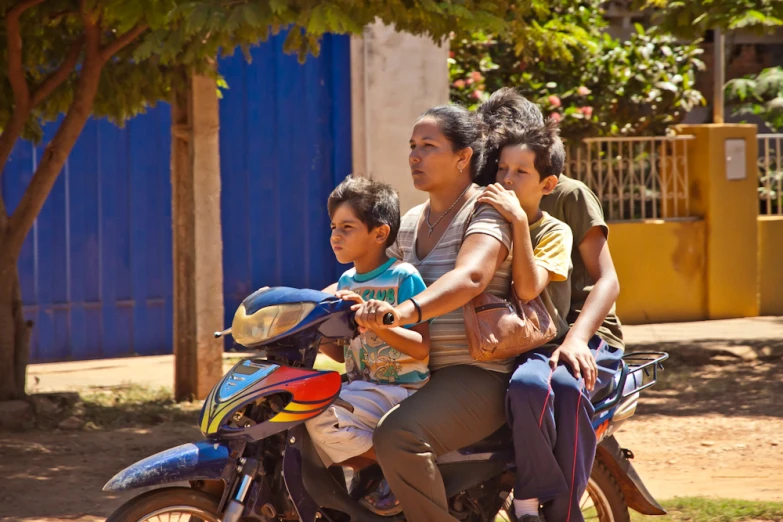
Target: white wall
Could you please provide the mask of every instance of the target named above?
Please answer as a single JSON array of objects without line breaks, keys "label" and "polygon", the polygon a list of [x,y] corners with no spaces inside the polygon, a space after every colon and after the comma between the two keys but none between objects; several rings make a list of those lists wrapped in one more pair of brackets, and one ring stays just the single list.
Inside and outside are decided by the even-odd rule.
[{"label": "white wall", "polygon": [[389,183],[400,192],[402,212],[426,200],[426,194],[413,188],[408,165],[408,143],[413,125],[420,114],[432,106],[447,103],[449,98],[448,59],[448,44],[438,47],[431,39],[397,32],[391,27],[378,23],[365,28],[363,36],[352,37],[351,46],[352,130],[353,138],[353,168],[355,174],[364,175]]}]

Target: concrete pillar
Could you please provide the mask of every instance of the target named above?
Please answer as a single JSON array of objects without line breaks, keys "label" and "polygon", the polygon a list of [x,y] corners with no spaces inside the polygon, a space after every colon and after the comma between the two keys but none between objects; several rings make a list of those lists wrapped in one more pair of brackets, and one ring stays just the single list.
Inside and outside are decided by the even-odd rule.
[{"label": "concrete pillar", "polygon": [[409,151],[408,144],[413,126],[418,116],[426,109],[449,101],[448,44],[441,46],[434,44],[431,39],[398,32],[392,27],[377,23],[365,28],[362,36],[353,36],[351,42],[351,66],[353,165],[354,173],[389,183],[400,193],[402,212],[426,200],[426,194],[414,189],[407,160]]},{"label": "concrete pillar", "polygon": [[694,135],[697,139],[689,141],[689,188],[691,213],[704,219],[706,223],[706,308],[709,319],[717,319],[758,316],[759,310],[758,275],[758,244],[757,229],[758,207],[757,141],[755,125],[737,125],[709,124],[705,125],[680,125],[676,127],[677,133]]},{"label": "concrete pillar", "polygon": [[780,263],[783,258],[783,215],[759,216],[758,223],[759,251],[759,287],[760,315],[783,316],[783,270]]},{"label": "concrete pillar", "polygon": [[219,122],[217,90],[216,82],[208,77],[195,76],[190,78],[186,92],[177,93],[172,104],[172,154],[171,158],[174,285],[173,310],[174,316],[175,396],[177,400],[203,399],[222,376],[223,341],[213,338],[213,332],[224,329],[222,250],[220,199]]}]

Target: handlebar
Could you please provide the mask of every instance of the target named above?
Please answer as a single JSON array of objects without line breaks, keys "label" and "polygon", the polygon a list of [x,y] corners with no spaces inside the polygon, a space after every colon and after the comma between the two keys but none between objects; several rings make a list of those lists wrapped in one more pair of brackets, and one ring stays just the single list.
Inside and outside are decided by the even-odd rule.
[{"label": "handlebar", "polygon": [[[394,316],[390,311],[383,316],[383,325],[394,325]],[[349,316],[349,319],[353,327],[356,329],[357,325],[354,318],[354,314],[352,311]]]}]

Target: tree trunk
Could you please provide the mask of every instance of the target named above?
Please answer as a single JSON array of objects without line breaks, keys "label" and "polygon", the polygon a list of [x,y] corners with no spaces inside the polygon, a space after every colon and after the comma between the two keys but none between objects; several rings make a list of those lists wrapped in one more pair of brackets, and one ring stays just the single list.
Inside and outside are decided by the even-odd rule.
[{"label": "tree trunk", "polygon": [[[27,323],[24,318],[18,272],[14,262],[0,267],[0,401],[11,400],[22,400],[25,396],[25,378],[29,349],[29,333],[32,323]],[[0,199],[0,238],[3,237],[7,224],[7,220],[4,208]],[[6,247],[0,239],[0,251]]]},{"label": "tree trunk", "polygon": [[214,339],[213,332],[223,329],[222,239],[221,234],[220,209],[219,118],[216,82],[206,77],[197,76],[188,78],[186,91],[176,93],[172,105],[172,222],[173,230],[175,397],[178,401],[205,398],[222,376],[223,341]]},{"label": "tree trunk", "polygon": [[26,324],[23,315],[20,287],[18,277],[17,262],[25,239],[47,198],[73,147],[89,117],[98,88],[103,62],[100,53],[100,30],[93,24],[89,24],[86,30],[88,43],[73,101],[64,119],[51,142],[47,145],[33,176],[14,212],[9,216],[0,195],[0,401],[23,398],[25,394],[25,377],[28,358],[29,331],[31,327]]}]

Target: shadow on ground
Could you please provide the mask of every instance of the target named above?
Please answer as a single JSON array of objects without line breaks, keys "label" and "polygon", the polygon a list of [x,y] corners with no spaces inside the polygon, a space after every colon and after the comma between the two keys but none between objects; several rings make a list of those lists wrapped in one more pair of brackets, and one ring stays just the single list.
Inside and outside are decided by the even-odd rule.
[{"label": "shadow on ground", "polygon": [[75,518],[86,516],[107,516],[124,502],[140,492],[133,491],[119,495],[101,492],[102,487],[113,475],[132,463],[164,449],[201,438],[198,429],[193,425],[178,423],[169,423],[145,428],[129,428],[107,431],[52,432],[0,433],[0,519],[13,520],[44,517]]},{"label": "shadow on ground", "polygon": [[781,403],[783,392],[783,338],[735,342],[708,340],[693,342],[662,343],[629,347],[629,351],[640,350],[657,350],[669,352],[670,358],[664,365],[665,371],[660,374],[658,384],[644,392],[637,415],[653,414],[675,416],[690,416],[708,414],[716,414],[730,416],[765,416],[783,418],[783,407]]}]

